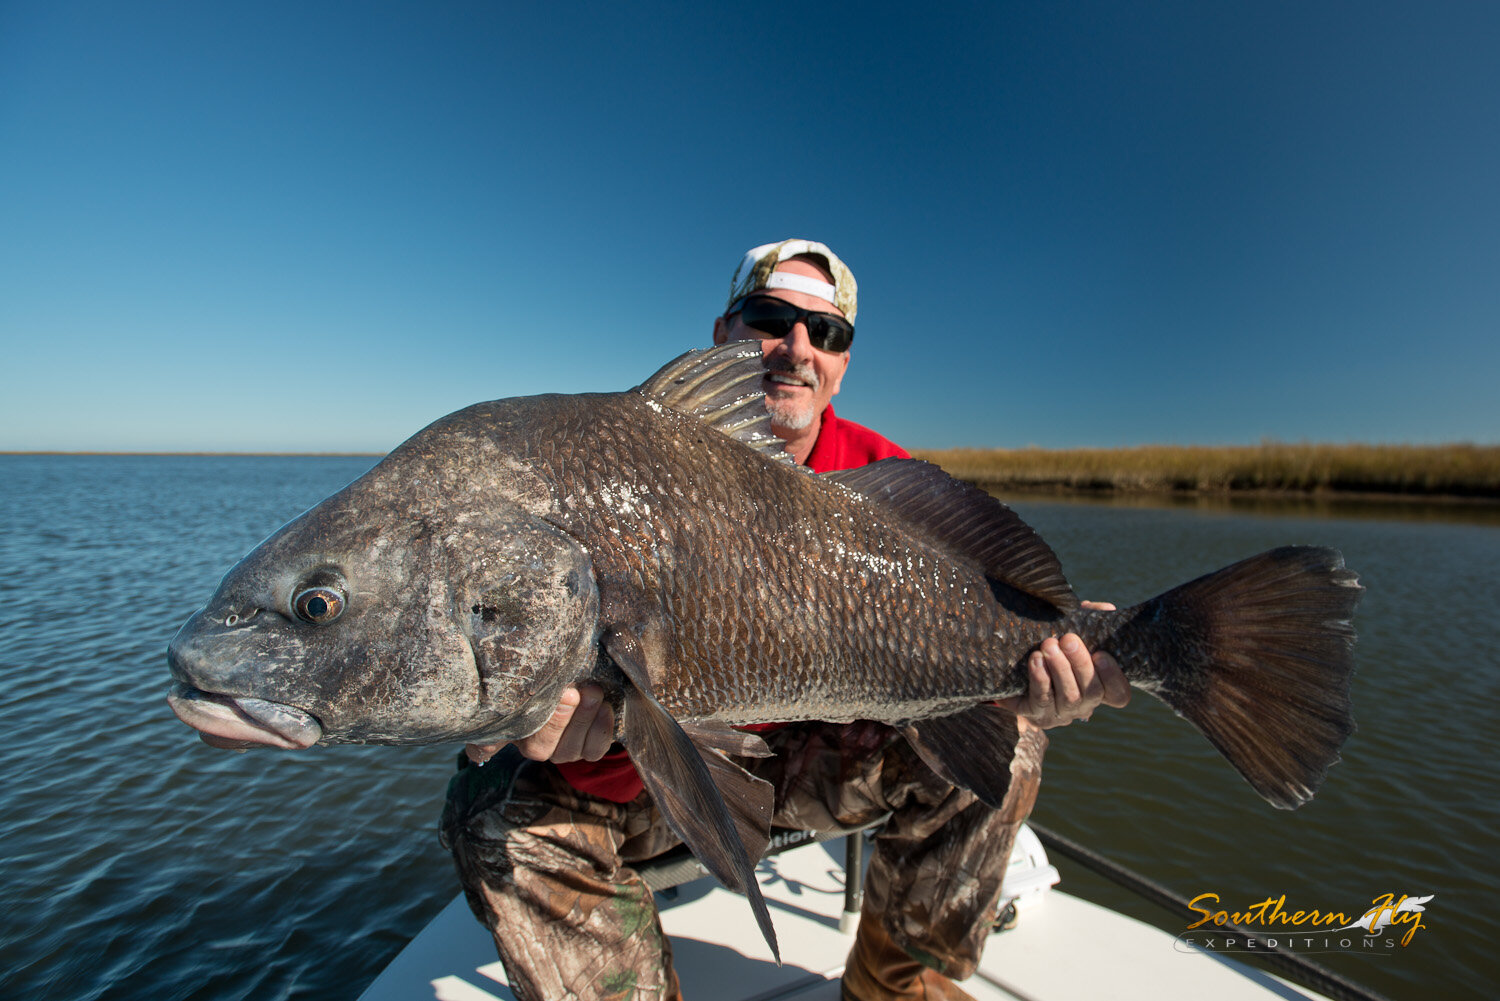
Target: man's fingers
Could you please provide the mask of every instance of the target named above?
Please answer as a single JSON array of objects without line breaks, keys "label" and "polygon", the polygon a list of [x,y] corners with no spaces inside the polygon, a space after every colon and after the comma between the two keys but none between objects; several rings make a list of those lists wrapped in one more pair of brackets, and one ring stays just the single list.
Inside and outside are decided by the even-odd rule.
[{"label": "man's fingers", "polygon": [[589,737],[602,708],[609,709],[604,705],[602,689],[594,685],[585,685],[578,689],[579,701],[550,758],[554,762],[568,762],[582,760],[587,756]]},{"label": "man's fingers", "polygon": [[1039,715],[1051,712],[1054,701],[1051,672],[1049,672],[1043,652],[1039,650],[1032,653],[1028,662],[1028,671],[1030,683],[1025,699],[1025,704],[1028,709],[1027,715]]},{"label": "man's fingers", "polygon": [[603,757],[614,742],[614,716],[612,708],[608,703],[602,703],[590,727],[584,742],[583,757],[590,761],[596,761]]},{"label": "man's fingers", "polygon": [[[1054,702],[1061,708],[1075,709],[1083,698],[1089,682],[1093,680],[1092,664],[1076,635],[1068,634],[1061,642],[1051,637],[1044,641],[1041,648],[1052,682]],[[1082,668],[1082,663],[1087,665],[1086,673]]]},{"label": "man's fingers", "polygon": [[532,760],[543,761],[552,759],[578,708],[581,698],[578,689],[570,687],[564,690],[554,714],[540,730],[528,737],[516,742],[518,748],[524,756]]},{"label": "man's fingers", "polygon": [[1018,710],[1046,728],[1064,725],[1078,719],[1088,719],[1106,697],[1106,689],[1090,653],[1077,634],[1069,633],[1060,640],[1053,638],[1046,639],[1027,661],[1031,685],[1027,698]]},{"label": "man's fingers", "polygon": [[1129,683],[1115,658],[1107,653],[1094,653],[1093,660],[1096,674],[1103,689],[1103,702],[1111,707],[1120,708],[1126,706],[1131,699],[1131,689]]}]

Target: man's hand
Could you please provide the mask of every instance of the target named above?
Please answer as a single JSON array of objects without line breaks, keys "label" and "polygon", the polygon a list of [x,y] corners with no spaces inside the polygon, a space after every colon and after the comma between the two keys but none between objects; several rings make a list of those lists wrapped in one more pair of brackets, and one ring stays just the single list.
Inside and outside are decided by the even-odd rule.
[{"label": "man's hand", "polygon": [[[571,687],[564,690],[553,716],[539,731],[515,743],[523,755],[531,760],[561,763],[582,760],[596,761],[604,755],[614,741],[614,718],[612,708],[604,699],[602,689],[595,685],[585,684],[579,688]],[[471,761],[482,765],[508,742],[487,745],[467,744],[464,750]]]},{"label": "man's hand", "polygon": [[[1060,639],[1050,637],[1028,658],[1030,684],[1026,695],[1002,700],[1000,704],[1046,729],[1066,725],[1078,719],[1087,720],[1101,703],[1117,708],[1127,705],[1130,699],[1130,688],[1117,662],[1108,654],[1100,653],[1091,655],[1077,635],[1070,632]],[[1112,603],[1083,601],[1082,607],[1099,610],[1115,610]]]}]

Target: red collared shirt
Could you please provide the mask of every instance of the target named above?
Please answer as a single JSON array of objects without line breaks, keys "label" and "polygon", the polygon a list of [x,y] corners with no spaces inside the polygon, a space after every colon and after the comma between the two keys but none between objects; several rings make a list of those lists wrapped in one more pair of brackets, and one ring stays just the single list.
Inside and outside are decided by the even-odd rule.
[{"label": "red collared shirt", "polygon": [[[855,468],[886,458],[910,458],[909,453],[889,440],[862,425],[838,418],[830,404],[823,412],[818,435],[808,459],[807,466],[818,473]],[[629,802],[642,792],[643,784],[625,751],[615,748],[597,762],[581,761],[557,764],[558,771],[576,789],[618,803]],[[782,724],[764,724],[742,728],[755,731],[773,729]]]}]

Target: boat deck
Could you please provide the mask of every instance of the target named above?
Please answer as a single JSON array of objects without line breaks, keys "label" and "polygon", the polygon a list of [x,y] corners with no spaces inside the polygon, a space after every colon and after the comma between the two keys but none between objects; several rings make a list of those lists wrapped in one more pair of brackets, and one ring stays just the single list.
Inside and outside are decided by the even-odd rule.
[{"label": "boat deck", "polygon": [[[992,936],[978,974],[962,986],[979,1001],[1069,1001],[1107,997],[1121,1001],[1211,997],[1219,1001],[1317,1000],[1323,997],[1218,955],[1186,949],[1164,931],[1056,890],[1041,893],[1022,909],[1017,927]],[[685,998],[730,1001],[839,1001],[839,978],[853,936],[838,929],[844,896],[842,841],[806,846],[762,861],[758,874],[781,942],[783,966],[775,966],[745,900],[707,878],[681,887],[675,900],[662,902],[661,916],[670,937]],[[362,996],[360,1001],[514,1001],[489,936],[459,896],[400,954]]]}]

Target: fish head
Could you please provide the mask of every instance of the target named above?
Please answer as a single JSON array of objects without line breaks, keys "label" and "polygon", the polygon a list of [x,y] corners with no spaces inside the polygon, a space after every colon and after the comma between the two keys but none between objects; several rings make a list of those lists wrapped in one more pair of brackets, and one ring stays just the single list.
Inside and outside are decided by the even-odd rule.
[{"label": "fish head", "polygon": [[358,482],[281,529],[232,568],[208,603],[188,620],[168,646],[174,682],[168,701],[176,714],[213,746],[237,748],[260,745],[302,749],[316,742],[408,744],[516,739],[534,732],[550,717],[564,688],[592,671],[597,663],[598,595],[587,554],[572,538],[518,505],[500,502],[437,514],[417,503],[393,513],[389,503],[372,506],[356,489]]}]

